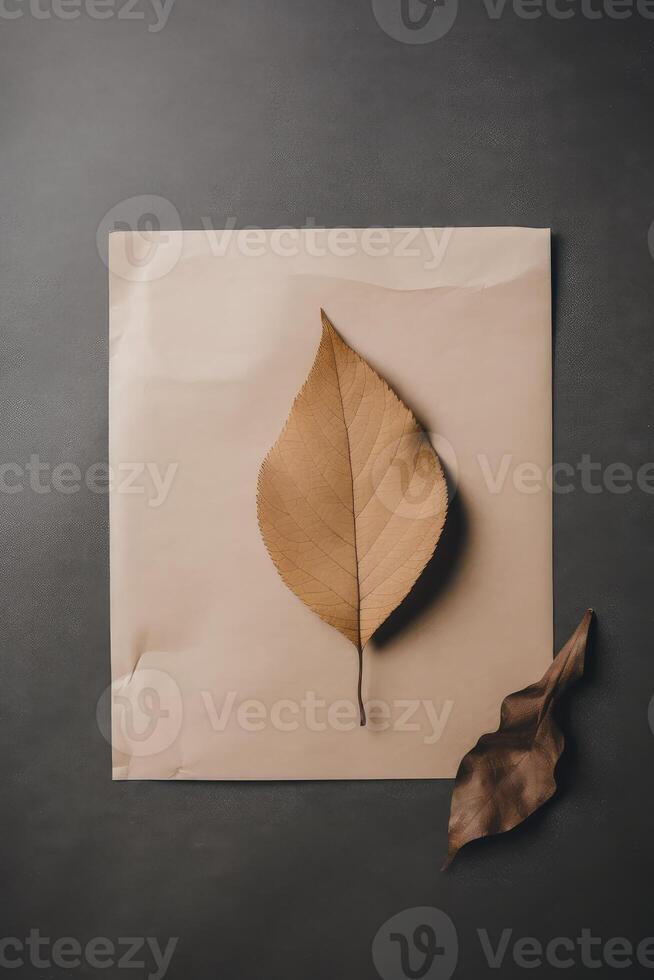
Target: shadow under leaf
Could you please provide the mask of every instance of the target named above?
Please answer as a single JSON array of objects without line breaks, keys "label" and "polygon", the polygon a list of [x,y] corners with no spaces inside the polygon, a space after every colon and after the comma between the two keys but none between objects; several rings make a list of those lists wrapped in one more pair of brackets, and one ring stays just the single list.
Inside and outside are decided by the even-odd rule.
[{"label": "shadow under leaf", "polygon": [[453,487],[450,475],[445,472],[450,500],[447,516],[441,537],[432,556],[411,590],[405,598],[378,629],[372,638],[372,642],[376,648],[382,649],[394,640],[396,636],[418,617],[439,598],[452,582],[468,541],[468,523],[464,501],[458,488]]}]

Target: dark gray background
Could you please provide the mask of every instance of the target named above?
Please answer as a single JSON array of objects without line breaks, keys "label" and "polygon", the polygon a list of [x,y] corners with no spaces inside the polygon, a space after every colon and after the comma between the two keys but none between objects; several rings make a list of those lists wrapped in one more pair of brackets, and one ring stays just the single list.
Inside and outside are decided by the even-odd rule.
[{"label": "dark gray background", "polygon": [[[450,34],[432,44],[404,45],[383,33],[365,0],[177,0],[165,29],[153,34],[144,20],[108,19],[1,19],[2,461],[24,465],[32,452],[51,466],[70,460],[84,469],[107,453],[107,274],[95,248],[96,227],[113,204],[150,192],[174,202],[187,229],[234,219],[238,225],[302,225],[308,216],[325,225],[550,225],[555,235],[555,458],[576,464],[584,452],[605,465],[620,460],[637,467],[651,459],[653,263],[646,239],[654,216],[652,111],[654,20],[520,18],[510,9],[493,21],[481,3],[464,2]],[[488,974],[475,929],[539,937],[577,936],[584,925],[603,938],[653,936],[651,820],[654,797],[654,742],[646,713],[654,688],[652,636],[652,500],[637,488],[623,495],[576,492],[555,498],[556,641],[562,643],[589,603],[598,611],[589,676],[570,705],[571,752],[564,767],[562,796],[520,831],[464,852],[449,876],[440,873],[452,783],[224,784],[111,783],[110,749],[96,727],[96,703],[109,681],[107,498],[93,493],[1,494],[2,912],[0,935],[24,937],[31,927],[54,937],[180,936],[169,977],[238,980],[367,980],[375,977],[370,943],[384,920],[410,906],[433,905],[452,916],[462,945],[456,977],[474,980]],[[48,971],[26,966],[20,976],[93,976],[92,970]],[[524,976],[508,959],[499,976]],[[559,976],[561,971],[543,967],[536,976]]]}]

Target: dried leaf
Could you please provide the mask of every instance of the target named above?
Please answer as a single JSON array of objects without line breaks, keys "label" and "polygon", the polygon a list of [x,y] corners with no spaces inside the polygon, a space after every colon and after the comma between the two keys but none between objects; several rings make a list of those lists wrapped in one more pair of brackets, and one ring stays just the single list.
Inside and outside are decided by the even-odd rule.
[{"label": "dried leaf", "polygon": [[453,792],[449,828],[449,849],[444,868],[449,866],[460,849],[473,840],[509,831],[522,822],[546,802],[556,791],[555,768],[564,748],[564,737],[554,718],[556,704],[567,689],[582,676],[588,634],[593,612],[588,610],[577,628],[540,681],[521,691],[510,695],[502,703],[500,725],[496,732],[482,736],[475,747],[463,759],[459,767]]},{"label": "dried leaf", "polygon": [[366,723],[361,694],[362,652],[370,637],[407,595],[433,553],[442,531],[447,509],[447,488],[438,457],[412,413],[366,362],[342,340],[322,310],[322,338],[311,372],[295,401],[285,427],[261,467],[257,495],[258,516],[262,537],[283,581],[311,609],[350,640],[359,653],[359,701],[362,725]]}]

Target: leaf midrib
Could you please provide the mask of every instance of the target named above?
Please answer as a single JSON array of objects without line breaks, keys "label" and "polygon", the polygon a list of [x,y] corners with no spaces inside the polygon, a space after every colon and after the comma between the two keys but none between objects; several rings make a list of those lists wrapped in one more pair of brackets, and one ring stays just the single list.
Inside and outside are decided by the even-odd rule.
[{"label": "leaf midrib", "polygon": [[338,361],[332,334],[330,330],[328,333],[333,360],[341,409],[341,414],[345,431],[350,475],[350,484],[352,504],[352,518],[355,572],[357,596],[356,614],[357,624],[356,630],[357,636],[357,648],[360,654],[362,652],[361,639],[361,597],[357,532],[354,497],[354,486],[353,463],[350,440],[341,387],[341,380],[338,368]]}]

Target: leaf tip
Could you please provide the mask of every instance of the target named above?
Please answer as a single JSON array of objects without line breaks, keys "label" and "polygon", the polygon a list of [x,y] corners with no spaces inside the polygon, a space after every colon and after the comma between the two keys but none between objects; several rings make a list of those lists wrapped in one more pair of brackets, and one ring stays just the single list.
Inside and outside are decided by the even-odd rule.
[{"label": "leaf tip", "polygon": [[329,333],[336,333],[334,326],[330,319],[323,308],[321,307],[320,311],[323,330]]},{"label": "leaf tip", "polygon": [[445,873],[449,871],[455,858],[458,851],[450,849],[447,854],[441,866],[441,872]]},{"label": "leaf tip", "polygon": [[595,614],[593,607],[588,607],[583,616],[579,628],[583,636],[585,645]]}]

